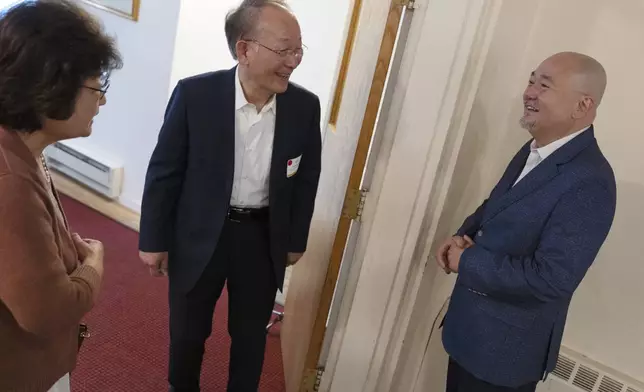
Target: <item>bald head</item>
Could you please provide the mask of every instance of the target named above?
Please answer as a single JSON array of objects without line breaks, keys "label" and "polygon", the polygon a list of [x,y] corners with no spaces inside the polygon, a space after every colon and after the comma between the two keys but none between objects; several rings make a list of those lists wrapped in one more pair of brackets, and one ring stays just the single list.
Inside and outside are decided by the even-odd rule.
[{"label": "bald head", "polygon": [[547,61],[552,61],[558,64],[564,72],[568,73],[570,77],[571,87],[576,90],[591,97],[598,107],[603,97],[607,83],[607,76],[604,67],[595,59],[587,55],[575,52],[561,52],[550,57]]},{"label": "bald head", "polygon": [[282,41],[291,38],[301,38],[301,33],[298,21],[293,13],[287,8],[278,4],[269,4],[261,9],[259,16],[251,34],[256,37],[261,37],[269,39],[274,38]]},{"label": "bald head", "polygon": [[527,129],[535,138],[538,145],[543,145],[586,128],[593,124],[606,87],[606,73],[603,66],[592,57],[577,52],[561,52],[547,58],[531,73],[530,79],[523,96],[524,106],[524,114],[520,122],[523,128]]}]

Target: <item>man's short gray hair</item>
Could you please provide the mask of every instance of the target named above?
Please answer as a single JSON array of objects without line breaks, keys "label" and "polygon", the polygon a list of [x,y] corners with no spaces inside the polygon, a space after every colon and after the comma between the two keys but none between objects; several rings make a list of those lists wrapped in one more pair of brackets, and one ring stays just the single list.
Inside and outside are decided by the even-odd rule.
[{"label": "man's short gray hair", "polygon": [[236,47],[236,43],[241,39],[245,38],[252,33],[255,28],[262,9],[267,6],[275,6],[290,10],[285,0],[243,0],[241,4],[235,9],[231,10],[227,15],[225,21],[225,33],[229,49],[233,58],[237,61]]}]

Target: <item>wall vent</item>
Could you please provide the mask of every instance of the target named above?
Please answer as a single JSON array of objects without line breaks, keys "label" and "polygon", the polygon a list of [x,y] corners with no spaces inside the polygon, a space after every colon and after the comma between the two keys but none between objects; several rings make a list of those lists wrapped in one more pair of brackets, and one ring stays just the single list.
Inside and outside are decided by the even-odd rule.
[{"label": "wall vent", "polygon": [[63,142],[58,142],[46,148],[43,155],[44,155],[50,168],[65,175],[99,193],[111,199],[115,199],[120,196],[123,179],[123,165],[115,163],[99,154],[74,145]]},{"label": "wall vent", "polygon": [[588,392],[592,392],[597,381],[599,377],[599,372],[598,372],[583,365],[581,365],[578,370],[573,380],[573,385],[578,387],[582,390]]},{"label": "wall vent", "polygon": [[574,392],[644,392],[644,386],[640,382],[611,369],[599,364],[580,355],[570,355],[562,350],[562,352],[559,356],[557,365],[551,376],[555,380],[560,380],[558,382],[569,386],[559,390],[564,390]]},{"label": "wall vent", "polygon": [[571,378],[576,366],[576,362],[564,356],[560,355],[558,361],[557,365],[554,371],[553,370],[553,374],[565,381],[569,381]]},{"label": "wall vent", "polygon": [[605,375],[602,379],[597,392],[622,392],[623,388],[624,388],[624,384],[614,379],[609,376]]}]

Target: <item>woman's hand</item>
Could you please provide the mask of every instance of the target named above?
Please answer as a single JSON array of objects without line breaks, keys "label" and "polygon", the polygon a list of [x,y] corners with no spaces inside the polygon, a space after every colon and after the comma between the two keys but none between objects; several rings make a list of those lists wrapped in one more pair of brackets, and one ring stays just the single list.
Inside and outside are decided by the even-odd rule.
[{"label": "woman's hand", "polygon": [[101,277],[104,271],[103,260],[104,262],[104,247],[101,242],[93,239],[81,239],[77,233],[73,233],[72,237],[76,246],[82,264],[90,266],[98,272]]}]

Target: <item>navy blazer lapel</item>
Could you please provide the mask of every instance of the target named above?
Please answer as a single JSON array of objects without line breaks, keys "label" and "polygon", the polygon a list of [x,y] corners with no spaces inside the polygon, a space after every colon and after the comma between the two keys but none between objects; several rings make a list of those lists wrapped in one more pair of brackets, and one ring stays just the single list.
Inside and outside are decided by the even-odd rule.
[{"label": "navy blazer lapel", "polygon": [[565,163],[571,160],[579,153],[595,141],[593,128],[591,128],[571,140],[545,159],[521,180],[516,185],[512,186],[517,177],[523,169],[527,156],[527,154],[520,165],[518,161],[513,160],[509,167],[507,172],[516,172],[519,165],[517,174],[513,176],[505,176],[503,177],[512,180],[504,185],[509,187],[507,191],[503,193],[500,188],[498,197],[491,198],[486,209],[486,216],[485,221],[489,220],[502,211],[543,186],[548,183],[560,173],[560,166]]},{"label": "navy blazer lapel", "polygon": [[234,137],[235,117],[236,88],[235,88],[236,66],[226,72],[225,80],[223,88],[219,86],[222,98],[219,102],[220,113],[217,113],[217,117],[223,118],[223,126],[228,129],[233,129],[232,134]]},{"label": "navy blazer lapel", "polygon": [[200,123],[203,128],[204,142],[213,153],[207,155],[207,166],[213,170],[221,170],[229,175],[226,179],[226,189],[232,193],[234,177],[235,147],[235,67],[212,79],[212,83],[204,84],[205,93],[198,97],[199,102],[195,104],[200,106],[200,120],[195,123]]},{"label": "navy blazer lapel", "polygon": [[[217,105],[218,109],[213,110],[215,123],[220,122],[222,134],[218,138],[222,146],[230,146],[223,151],[227,156],[225,160],[226,164],[230,165],[230,188],[232,193],[232,184],[234,180],[235,148],[235,142],[236,134],[235,130],[236,114],[235,104],[236,100],[236,90],[235,86],[236,80],[236,67],[234,67],[226,73],[223,86],[216,86],[220,88],[221,99],[217,100]],[[218,146],[213,146],[213,151],[219,151],[222,149]]]},{"label": "navy blazer lapel", "polygon": [[511,188],[497,199],[491,202],[488,207],[489,209],[486,213],[486,220],[492,219],[496,215],[513,204],[520,200],[524,197],[532,193],[553,179],[559,173],[558,165],[548,158],[543,161],[514,186],[510,183]]},{"label": "navy blazer lapel", "polygon": [[[270,174],[269,183],[269,189],[276,189],[279,185],[280,180],[286,179],[286,155],[289,136],[289,118],[293,118],[291,112],[293,106],[290,102],[290,96],[287,89],[285,92],[276,96],[276,114]],[[273,205],[272,195],[277,194],[274,192],[269,192],[269,203]]]},{"label": "navy blazer lapel", "polygon": [[[235,125],[235,68],[226,71],[213,73],[199,84],[194,86],[191,98],[188,117],[190,126],[199,136],[199,143],[208,146],[207,150],[215,152],[204,156],[204,164],[212,168],[220,168],[225,165],[224,170],[234,173]],[[232,187],[233,173],[230,178]]]},{"label": "navy blazer lapel", "polygon": [[495,199],[499,198],[512,188],[512,186],[522,171],[530,152],[530,147],[531,141],[525,144],[513,158],[507,168],[503,176],[493,191],[490,198]]}]

